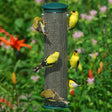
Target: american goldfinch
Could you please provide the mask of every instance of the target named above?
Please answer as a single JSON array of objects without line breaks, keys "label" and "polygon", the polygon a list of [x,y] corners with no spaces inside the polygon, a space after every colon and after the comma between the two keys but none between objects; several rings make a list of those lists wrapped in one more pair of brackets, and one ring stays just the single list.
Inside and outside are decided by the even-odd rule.
[{"label": "american goldfinch", "polygon": [[79,52],[78,51],[74,51],[73,55],[71,56],[70,63],[71,67],[76,69],[76,72],[79,65]]},{"label": "american goldfinch", "polygon": [[76,25],[78,20],[79,13],[76,11],[71,11],[71,16],[69,17],[68,24],[68,30],[73,30],[71,29],[75,28]]},{"label": "american goldfinch", "polygon": [[49,89],[45,89],[47,90],[42,91],[40,95],[41,97],[46,99],[50,101],[51,102],[62,102],[66,105],[68,105],[69,102],[64,100],[64,98],[60,97],[58,93],[54,90]]},{"label": "american goldfinch", "polygon": [[77,84],[75,80],[71,79],[69,79],[69,88],[72,89],[76,88],[76,87],[81,85]]},{"label": "american goldfinch", "polygon": [[43,67],[51,67],[58,61],[59,55],[60,53],[56,51],[57,52],[55,52],[43,60],[40,64],[41,65],[38,65],[35,69],[34,67],[34,72],[39,72],[39,70]]},{"label": "american goldfinch", "polygon": [[39,17],[35,17],[33,23],[33,25],[34,29],[41,33],[44,33],[42,34],[47,35],[47,33],[45,31],[45,23],[47,23],[43,20],[41,20],[43,19]]}]

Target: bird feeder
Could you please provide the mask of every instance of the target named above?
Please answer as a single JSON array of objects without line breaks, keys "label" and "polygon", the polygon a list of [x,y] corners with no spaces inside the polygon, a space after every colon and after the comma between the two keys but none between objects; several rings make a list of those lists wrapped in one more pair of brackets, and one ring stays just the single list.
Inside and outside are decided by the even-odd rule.
[{"label": "bird feeder", "polygon": [[68,0],[42,0],[42,5],[44,5],[50,3],[54,3],[54,2],[58,3],[62,3],[68,5]]},{"label": "bird feeder", "polygon": [[[58,62],[53,65],[55,66],[51,67],[47,67],[45,68],[44,85],[44,89],[53,89],[62,97],[66,100],[67,100],[67,78],[68,80],[67,71],[67,14],[67,7],[69,7],[65,4],[60,3],[56,2],[51,2],[53,3],[48,3],[42,6],[43,10],[43,18],[46,23],[46,25],[45,29],[47,33],[47,36],[44,36],[44,56],[46,57],[55,52],[56,51],[60,52],[60,56]],[[58,102],[58,104],[54,102],[55,103],[48,102],[50,101],[45,100],[44,107],[47,108],[54,108],[52,109],[61,108],[65,108],[66,106],[60,103],[60,105]]]}]

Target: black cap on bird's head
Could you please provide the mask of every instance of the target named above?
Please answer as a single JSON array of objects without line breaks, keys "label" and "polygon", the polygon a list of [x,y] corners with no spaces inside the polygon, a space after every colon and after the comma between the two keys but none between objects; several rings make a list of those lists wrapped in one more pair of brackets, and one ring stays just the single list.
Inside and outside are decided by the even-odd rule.
[{"label": "black cap on bird's head", "polygon": [[74,52],[74,55],[78,55],[79,53],[76,49]]},{"label": "black cap on bird's head", "polygon": [[77,81],[73,79],[69,78],[69,80],[71,80],[77,83]]},{"label": "black cap on bird's head", "polygon": [[78,11],[76,11],[72,10],[74,11],[69,12],[74,15],[74,13],[77,17],[79,15]]},{"label": "black cap on bird's head", "polygon": [[73,51],[77,53],[79,51],[75,50]]},{"label": "black cap on bird's head", "polygon": [[74,9],[72,12],[76,13],[75,12]]},{"label": "black cap on bird's head", "polygon": [[75,13],[75,11],[74,10],[70,12],[71,14]]}]

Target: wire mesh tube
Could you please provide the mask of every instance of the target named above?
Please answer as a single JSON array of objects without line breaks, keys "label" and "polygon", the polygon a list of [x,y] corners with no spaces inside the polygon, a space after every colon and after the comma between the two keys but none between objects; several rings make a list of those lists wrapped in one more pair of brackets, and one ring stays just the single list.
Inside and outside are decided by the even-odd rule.
[{"label": "wire mesh tube", "polygon": [[[58,12],[60,13],[52,12],[53,13],[44,12],[43,20],[44,19],[46,23],[46,28],[45,28],[48,35],[44,37],[44,56],[46,57],[55,52],[56,51],[60,52],[60,56],[58,61],[53,67],[45,68],[45,78],[44,76],[45,82],[45,89],[53,89],[62,97],[66,100],[67,100],[67,78],[68,80],[67,73],[67,19],[66,12]],[[50,103],[49,101],[45,101],[45,105],[57,106],[63,106],[63,104],[61,105],[61,103]]]}]

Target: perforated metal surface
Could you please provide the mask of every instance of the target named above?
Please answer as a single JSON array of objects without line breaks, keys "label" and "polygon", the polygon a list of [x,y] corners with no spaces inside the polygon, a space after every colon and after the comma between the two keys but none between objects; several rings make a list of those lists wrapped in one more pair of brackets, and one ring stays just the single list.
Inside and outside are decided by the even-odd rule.
[{"label": "perforated metal surface", "polygon": [[50,68],[46,68],[45,71],[45,89],[53,89],[57,92],[58,92],[60,96],[67,100],[67,78],[68,80],[67,73],[67,18],[66,13],[46,13],[45,11],[43,19],[46,21],[46,31],[48,34],[47,38],[45,35],[44,40],[44,53],[45,57],[48,56],[56,51],[58,51],[60,52],[60,56],[58,61],[54,66]]}]

